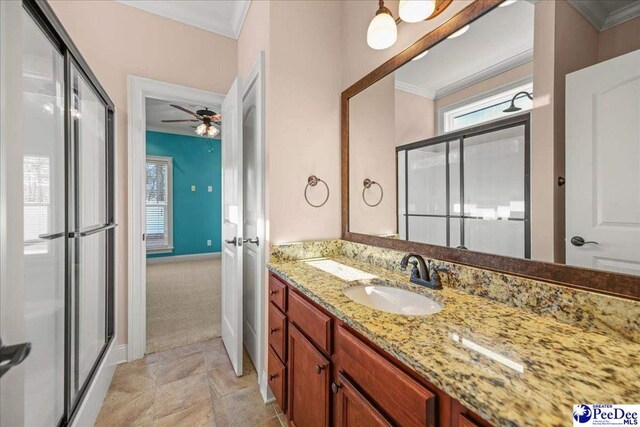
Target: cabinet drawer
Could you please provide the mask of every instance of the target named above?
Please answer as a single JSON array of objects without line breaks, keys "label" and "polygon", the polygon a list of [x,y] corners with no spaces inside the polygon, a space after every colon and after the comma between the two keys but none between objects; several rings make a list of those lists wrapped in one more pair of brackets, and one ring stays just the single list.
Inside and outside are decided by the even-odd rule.
[{"label": "cabinet drawer", "polygon": [[331,329],[332,319],[298,295],[291,291],[288,300],[288,311],[289,321],[293,323],[323,350],[329,355],[331,351]]},{"label": "cabinet drawer", "polygon": [[287,335],[286,331],[287,325],[287,319],[276,307],[276,306],[270,303],[269,306],[269,321],[268,330],[269,334],[268,341],[270,345],[281,360],[286,360],[286,343]]},{"label": "cabinet drawer", "polygon": [[284,365],[271,347],[270,346],[268,357],[268,384],[275,398],[282,410],[286,412],[286,369]]},{"label": "cabinet drawer", "polygon": [[276,305],[282,312],[286,312],[287,292],[287,288],[285,284],[278,278],[271,273],[269,276],[269,301]]},{"label": "cabinet drawer", "polygon": [[481,427],[476,423],[469,418],[468,418],[464,415],[460,414],[458,420],[458,422],[457,426],[460,427]]},{"label": "cabinet drawer", "polygon": [[335,422],[335,427],[356,427],[360,426],[375,427],[392,427],[392,424],[374,407],[370,401],[363,396],[349,380],[348,380],[339,372],[334,391],[336,393]]},{"label": "cabinet drawer", "polygon": [[371,400],[387,414],[396,425],[411,427],[435,425],[435,395],[350,332],[341,326],[336,329],[336,363],[339,371],[343,372],[357,384]]}]

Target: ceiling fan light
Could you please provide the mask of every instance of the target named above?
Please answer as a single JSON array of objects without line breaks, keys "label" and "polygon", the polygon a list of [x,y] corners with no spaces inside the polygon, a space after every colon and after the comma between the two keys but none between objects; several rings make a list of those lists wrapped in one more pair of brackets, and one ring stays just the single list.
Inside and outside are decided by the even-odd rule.
[{"label": "ceiling fan light", "polygon": [[435,0],[400,0],[399,5],[399,15],[402,20],[409,23],[421,22],[431,16],[435,10]]},{"label": "ceiling fan light", "polygon": [[206,125],[203,123],[196,128],[195,133],[201,136],[205,134],[207,131],[207,125]]},{"label": "ceiling fan light", "polygon": [[207,135],[213,138],[218,135],[220,131],[217,128],[213,126],[209,126],[208,130],[207,131]]},{"label": "ceiling fan light", "polygon": [[369,25],[367,32],[367,43],[372,49],[379,50],[385,49],[393,45],[397,39],[397,26],[391,14],[386,7],[382,6],[381,7]]}]

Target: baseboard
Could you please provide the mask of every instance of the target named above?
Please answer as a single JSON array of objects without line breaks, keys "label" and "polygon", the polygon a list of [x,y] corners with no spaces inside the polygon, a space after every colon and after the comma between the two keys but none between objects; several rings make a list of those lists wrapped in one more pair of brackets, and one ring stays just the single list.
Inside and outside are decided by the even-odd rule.
[{"label": "baseboard", "polygon": [[116,348],[112,362],[114,365],[125,363],[128,361],[127,350],[127,344],[119,344]]},{"label": "baseboard", "polygon": [[146,264],[155,264],[177,262],[185,261],[202,260],[221,258],[221,252],[215,252],[213,253],[195,254],[172,256],[148,258],[146,260]]},{"label": "baseboard", "polygon": [[85,396],[79,408],[71,423],[71,427],[85,427],[94,425],[110,385],[116,366],[114,362],[115,354],[119,352],[119,346],[113,341],[109,347],[106,355],[97,370],[94,381],[89,387]]}]

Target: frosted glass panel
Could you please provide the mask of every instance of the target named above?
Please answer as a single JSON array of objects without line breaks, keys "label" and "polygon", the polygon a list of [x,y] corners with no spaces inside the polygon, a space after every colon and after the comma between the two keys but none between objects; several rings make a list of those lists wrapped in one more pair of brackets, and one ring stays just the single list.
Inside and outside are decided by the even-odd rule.
[{"label": "frosted glass panel", "polygon": [[[63,235],[65,231],[65,168],[63,102],[63,58],[27,13],[23,11],[22,44],[24,137],[23,176],[24,228],[24,311],[26,340],[32,343],[31,353],[24,363],[25,371],[25,401],[24,424],[28,426],[57,425],[63,413],[64,341],[65,240]],[[51,240],[46,237],[59,235]]]},{"label": "frosted glass panel", "polygon": [[525,221],[493,220],[471,219],[465,219],[465,245],[468,249],[483,252],[514,257],[524,257],[525,239]]},{"label": "frosted glass panel", "polygon": [[410,241],[446,246],[446,218],[420,217],[411,216],[408,217],[409,225],[409,237]]},{"label": "frosted glass panel", "polygon": [[446,215],[446,144],[443,143],[408,151],[408,213]]},{"label": "frosted glass panel", "polygon": [[524,126],[518,126],[502,130],[471,137],[464,140],[464,215],[486,219],[509,218],[516,218],[523,219],[525,215],[525,149]]}]

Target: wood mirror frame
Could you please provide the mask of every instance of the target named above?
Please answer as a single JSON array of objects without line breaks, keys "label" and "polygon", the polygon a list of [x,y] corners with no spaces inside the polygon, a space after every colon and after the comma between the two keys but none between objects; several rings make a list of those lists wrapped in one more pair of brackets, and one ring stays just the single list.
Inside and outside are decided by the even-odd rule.
[{"label": "wood mirror frame", "polygon": [[499,5],[505,0],[476,0],[439,27],[423,36],[413,44],[378,67],[341,93],[341,149],[342,239],[349,241],[407,252],[415,252],[431,258],[454,263],[557,284],[634,300],[640,300],[640,277],[579,267],[490,254],[481,252],[446,247],[349,232],[349,100],[356,95],[410,61],[414,57],[425,50],[431,48],[457,30],[479,18]]}]

